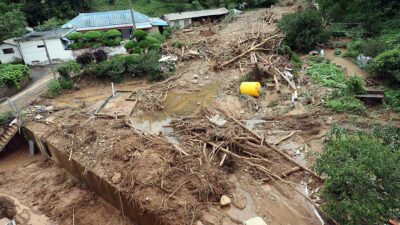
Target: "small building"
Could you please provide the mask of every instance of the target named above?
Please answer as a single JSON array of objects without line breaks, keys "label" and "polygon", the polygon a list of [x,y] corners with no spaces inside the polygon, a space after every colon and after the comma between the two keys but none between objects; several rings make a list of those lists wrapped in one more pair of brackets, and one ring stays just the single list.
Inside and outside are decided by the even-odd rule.
[{"label": "small building", "polygon": [[18,62],[22,61],[22,57],[17,43],[15,42],[13,38],[5,40],[0,44],[0,63],[3,64],[7,63]]},{"label": "small building", "polygon": [[47,56],[45,47],[44,42],[46,43],[50,58],[53,63],[60,63],[75,59],[71,50],[66,50],[69,42],[65,37],[68,34],[73,31],[70,29],[59,28],[53,30],[36,32],[32,32],[14,40],[19,43],[21,54],[23,59],[27,65],[46,65],[50,63]]},{"label": "small building", "polygon": [[192,23],[197,22],[195,21],[201,22],[206,19],[210,19],[214,21],[217,20],[224,18],[229,12],[228,9],[224,8],[220,8],[216,9],[213,9],[194,11],[177,13],[165,14],[162,18],[168,22],[170,26],[180,27],[182,28],[186,28],[192,25]]},{"label": "small building", "polygon": [[[118,11],[97,12],[91,13],[80,13],[79,15],[62,26],[64,28],[73,28],[75,31],[82,32],[97,30],[103,30],[116,29],[120,30],[124,39],[129,39],[132,32],[132,15],[130,10],[120,10]],[[136,29],[147,30],[162,30],[162,27],[168,26],[167,22],[161,19],[157,18],[151,18],[141,13],[137,12],[133,12],[135,21]]]}]

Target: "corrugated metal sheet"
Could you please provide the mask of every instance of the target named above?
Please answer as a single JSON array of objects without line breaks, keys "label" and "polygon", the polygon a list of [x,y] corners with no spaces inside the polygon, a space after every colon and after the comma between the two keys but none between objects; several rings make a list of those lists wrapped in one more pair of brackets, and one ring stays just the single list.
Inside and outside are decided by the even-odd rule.
[{"label": "corrugated metal sheet", "polygon": [[[63,28],[75,28],[79,30],[90,29],[101,29],[114,28],[119,26],[123,27],[128,26],[133,23],[132,22],[130,10],[121,10],[117,11],[100,12],[90,13],[81,13],[76,17],[70,21],[63,25]],[[156,18],[155,22],[153,22],[154,19],[147,16],[143,14],[138,12],[134,12],[135,23],[138,28],[146,28],[154,26],[166,26],[168,25],[165,21]]]},{"label": "corrugated metal sheet", "polygon": [[224,15],[229,13],[229,11],[225,8],[217,8],[219,9],[214,9],[204,10],[194,11],[178,13],[165,14],[164,17],[167,21],[171,21],[178,20],[193,18],[203,17],[210,16]]}]

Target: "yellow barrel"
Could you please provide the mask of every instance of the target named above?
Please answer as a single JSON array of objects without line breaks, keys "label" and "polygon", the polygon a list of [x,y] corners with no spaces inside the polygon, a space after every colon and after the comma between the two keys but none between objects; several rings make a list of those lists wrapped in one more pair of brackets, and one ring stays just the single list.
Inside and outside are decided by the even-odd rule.
[{"label": "yellow barrel", "polygon": [[259,97],[261,93],[261,86],[260,82],[242,82],[240,86],[240,93],[255,97]]}]

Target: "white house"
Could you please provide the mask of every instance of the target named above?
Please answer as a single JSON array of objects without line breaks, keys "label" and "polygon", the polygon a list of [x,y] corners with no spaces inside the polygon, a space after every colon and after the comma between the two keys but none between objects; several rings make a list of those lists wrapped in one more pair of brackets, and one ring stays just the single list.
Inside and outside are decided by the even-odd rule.
[{"label": "white house", "polygon": [[162,18],[168,22],[170,27],[171,26],[185,28],[189,27],[193,22],[198,21],[200,22],[204,19],[209,19],[216,20],[221,19],[226,16],[229,12],[226,8],[217,8],[219,9],[214,9],[202,10],[186,12],[177,13],[165,14]]},{"label": "white house", "polygon": [[23,60],[19,49],[17,43],[13,40],[15,39],[6,39],[8,40],[4,40],[0,45],[0,63],[2,64],[16,62]]},{"label": "white house", "polygon": [[32,32],[22,37],[14,40],[19,44],[21,53],[23,59],[27,65],[45,65],[49,64],[49,61],[46,52],[44,43],[46,43],[50,58],[53,63],[60,63],[75,59],[71,50],[66,50],[68,42],[64,37],[73,30],[69,29],[60,28],[54,30],[37,32]]}]

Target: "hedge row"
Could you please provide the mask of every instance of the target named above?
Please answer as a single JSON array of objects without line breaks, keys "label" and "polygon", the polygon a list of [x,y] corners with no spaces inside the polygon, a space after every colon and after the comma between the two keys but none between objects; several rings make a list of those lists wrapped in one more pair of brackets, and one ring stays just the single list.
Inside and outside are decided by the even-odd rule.
[{"label": "hedge row", "polygon": [[72,33],[66,36],[68,37],[66,38],[73,42],[69,47],[73,50],[75,50],[85,48],[98,48],[104,46],[119,46],[122,40],[122,35],[120,31],[116,29],[112,29],[104,32],[102,31],[90,31],[85,33],[77,32]]}]

